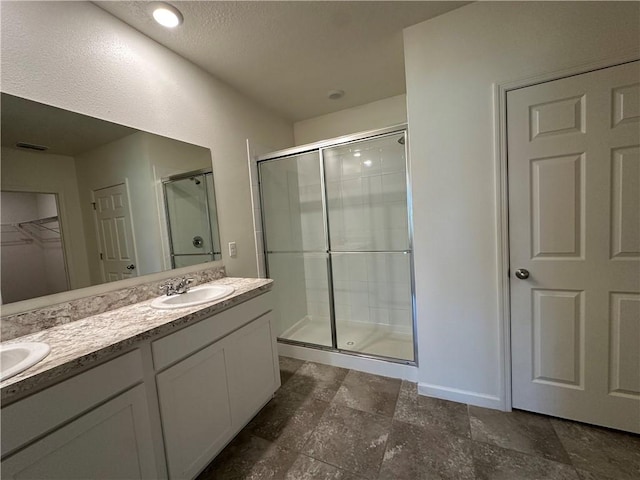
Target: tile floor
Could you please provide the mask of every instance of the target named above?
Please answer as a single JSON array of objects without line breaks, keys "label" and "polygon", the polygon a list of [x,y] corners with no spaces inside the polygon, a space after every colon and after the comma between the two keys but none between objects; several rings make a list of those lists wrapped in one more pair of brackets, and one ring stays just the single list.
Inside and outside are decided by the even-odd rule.
[{"label": "tile floor", "polygon": [[203,472],[197,480],[221,479],[344,480],[496,479],[513,480],[623,480],[640,479],[640,436],[618,432],[520,411],[507,413],[419,396],[413,383],[289,358],[280,357],[282,386],[273,399]]}]

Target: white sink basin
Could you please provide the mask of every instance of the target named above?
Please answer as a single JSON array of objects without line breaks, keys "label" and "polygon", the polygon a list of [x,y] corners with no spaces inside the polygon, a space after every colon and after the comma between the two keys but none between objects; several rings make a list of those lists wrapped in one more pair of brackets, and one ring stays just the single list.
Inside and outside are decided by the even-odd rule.
[{"label": "white sink basin", "polygon": [[151,303],[151,307],[159,309],[172,309],[190,307],[206,303],[226,297],[235,291],[234,286],[224,285],[204,285],[206,286],[195,287],[191,289],[186,293],[182,294],[176,294],[169,296],[164,295],[155,299]]},{"label": "white sink basin", "polygon": [[36,342],[22,342],[24,343],[0,344],[0,382],[23,371],[39,362],[49,354],[51,348],[46,343]]}]

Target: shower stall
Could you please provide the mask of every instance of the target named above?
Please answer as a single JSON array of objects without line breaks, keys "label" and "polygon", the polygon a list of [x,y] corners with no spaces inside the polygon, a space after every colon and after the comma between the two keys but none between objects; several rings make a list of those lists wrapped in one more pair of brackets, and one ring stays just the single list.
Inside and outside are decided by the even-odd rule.
[{"label": "shower stall", "polygon": [[416,364],[411,222],[409,176],[406,145],[406,127],[396,127],[272,153],[258,157],[258,172],[267,276],[274,279],[279,341],[292,344],[412,364]]},{"label": "shower stall", "polygon": [[171,268],[183,267],[221,259],[221,250],[219,237],[213,175],[211,170],[199,170],[179,174],[168,177],[162,179],[171,263]]}]

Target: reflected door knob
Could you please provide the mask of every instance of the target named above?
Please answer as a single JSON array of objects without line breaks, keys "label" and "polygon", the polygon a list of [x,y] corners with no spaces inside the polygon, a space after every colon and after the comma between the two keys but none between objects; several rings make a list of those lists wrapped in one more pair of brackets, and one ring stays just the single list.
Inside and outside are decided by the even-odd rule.
[{"label": "reflected door knob", "polygon": [[530,274],[528,270],[524,269],[517,269],[515,272],[515,276],[519,279],[523,280],[529,278]]},{"label": "reflected door knob", "polygon": [[129,270],[131,270],[135,269],[135,265],[133,264],[131,264],[125,267]]}]

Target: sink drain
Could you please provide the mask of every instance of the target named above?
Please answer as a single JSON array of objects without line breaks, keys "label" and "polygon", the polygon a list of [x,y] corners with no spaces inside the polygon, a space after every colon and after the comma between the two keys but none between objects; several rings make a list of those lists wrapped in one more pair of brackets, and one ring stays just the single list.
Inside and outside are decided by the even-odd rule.
[{"label": "sink drain", "polygon": [[347,342],[346,343],[347,346],[351,346],[355,345],[355,342],[351,341]]}]

